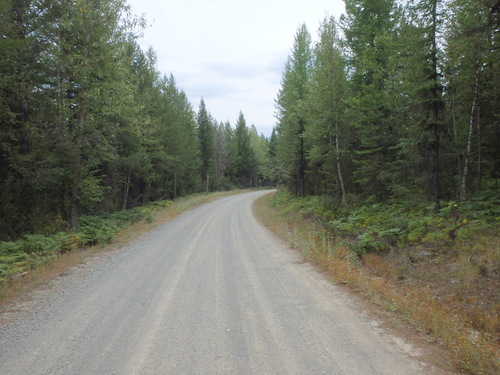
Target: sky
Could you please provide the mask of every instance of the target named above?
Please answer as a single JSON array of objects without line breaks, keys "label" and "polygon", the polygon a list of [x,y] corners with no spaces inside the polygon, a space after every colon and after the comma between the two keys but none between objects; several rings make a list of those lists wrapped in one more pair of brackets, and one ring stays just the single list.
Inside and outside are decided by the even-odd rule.
[{"label": "sky", "polygon": [[134,15],[144,15],[147,20],[147,27],[138,42],[144,51],[152,47],[157,53],[157,68],[163,76],[173,74],[179,88],[184,91],[196,112],[202,97],[210,114],[219,122],[229,121],[234,128],[240,111],[244,114],[247,126],[255,125],[258,133],[269,137],[276,123],[275,112],[275,100],[279,91],[285,63],[291,51],[297,29],[305,23],[312,37],[313,42],[318,40],[317,31],[320,23],[326,15],[333,15],[337,20],[344,11],[344,0],[144,0],[127,0]]}]

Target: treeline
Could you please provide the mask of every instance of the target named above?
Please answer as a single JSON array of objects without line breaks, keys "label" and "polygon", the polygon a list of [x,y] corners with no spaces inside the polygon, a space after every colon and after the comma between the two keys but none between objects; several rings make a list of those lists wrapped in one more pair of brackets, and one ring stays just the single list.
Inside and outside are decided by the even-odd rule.
[{"label": "treeline", "polygon": [[79,216],[95,213],[113,212],[195,192],[255,185],[263,181],[267,142],[263,136],[258,136],[254,126],[248,128],[241,112],[234,130],[229,123],[219,124],[209,113],[202,100],[198,114],[172,76],[161,76],[157,69],[155,52],[151,49],[144,53],[135,42],[144,26],[144,20],[131,14],[125,0],[0,0],[0,240],[13,240],[26,233],[50,234],[77,227]]},{"label": "treeline", "polygon": [[305,25],[299,28],[282,77],[282,85],[277,100],[277,114],[275,165],[281,180],[297,195],[325,195],[336,205],[344,201],[383,202],[393,199],[404,201],[430,201],[438,208],[441,200],[467,199],[488,192],[496,192],[500,170],[500,3],[496,0],[406,0],[345,0],[346,12],[339,21],[326,16],[319,29],[319,42],[312,44],[310,35]]},{"label": "treeline", "polygon": [[291,54],[286,64],[277,101],[277,125],[269,140],[258,134],[254,126],[248,126],[241,112],[233,128],[230,123],[218,123],[201,100],[198,114],[172,76],[162,76],[156,67],[155,50],[141,51],[136,41],[146,21],[131,14],[125,0],[0,0],[0,240],[15,239],[25,233],[53,233],[78,226],[78,217],[94,213],[113,212],[191,193],[282,182],[298,195],[323,195],[338,203],[346,201],[431,200],[438,207],[441,200],[466,199],[495,189],[500,173],[500,64],[499,49],[500,5],[497,0],[379,0],[345,0],[346,12],[339,21],[326,17],[319,29],[319,41],[313,45],[306,26],[299,28]]}]

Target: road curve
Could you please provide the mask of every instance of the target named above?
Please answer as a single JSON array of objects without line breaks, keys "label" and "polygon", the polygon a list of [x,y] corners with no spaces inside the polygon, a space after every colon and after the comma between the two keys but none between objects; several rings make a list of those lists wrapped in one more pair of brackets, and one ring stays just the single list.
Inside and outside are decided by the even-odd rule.
[{"label": "road curve", "polygon": [[221,199],[188,211],[175,220],[165,224],[123,248],[103,254],[54,281],[48,289],[36,293],[31,302],[20,307],[21,311],[4,317],[0,330],[0,374],[357,374],[421,374],[426,372],[418,360],[410,357],[401,341],[384,333],[351,306],[347,297],[308,265],[300,262],[300,257],[276,238],[251,215],[251,203],[264,192],[252,192]]}]

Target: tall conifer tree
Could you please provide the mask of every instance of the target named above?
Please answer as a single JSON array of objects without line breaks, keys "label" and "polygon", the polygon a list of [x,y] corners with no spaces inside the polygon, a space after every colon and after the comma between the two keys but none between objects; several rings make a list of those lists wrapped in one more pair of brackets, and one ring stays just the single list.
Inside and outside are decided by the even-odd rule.
[{"label": "tall conifer tree", "polygon": [[389,197],[391,180],[390,163],[395,159],[394,148],[397,140],[392,118],[393,114],[389,105],[388,94],[386,83],[391,73],[390,68],[391,55],[395,52],[391,42],[395,26],[394,13],[394,0],[345,0],[346,14],[342,16],[341,22],[346,39],[351,70],[351,87],[353,96],[350,102],[349,122],[355,128],[358,139],[355,152],[356,156],[354,160],[356,164],[354,174],[360,193],[366,196],[375,196],[377,200],[382,201]]},{"label": "tall conifer tree", "polygon": [[212,120],[207,110],[203,97],[200,103],[197,119],[197,129],[198,151],[198,155],[200,166],[201,181],[204,189],[208,191],[210,187],[210,175],[212,171],[214,162],[213,161],[213,149],[214,145],[213,137]]},{"label": "tall conifer tree", "polygon": [[311,48],[311,38],[306,26],[302,25],[297,31],[292,52],[286,63],[282,79],[282,85],[276,103],[278,123],[276,129],[278,135],[277,148],[277,156],[283,172],[283,178],[296,195],[302,196],[306,195],[306,170],[307,152],[304,137],[306,125],[306,113],[307,99],[309,95],[312,57]]},{"label": "tall conifer tree", "polygon": [[251,139],[248,127],[246,125],[246,121],[242,112],[240,110],[234,134],[235,156],[235,178],[238,185],[242,187],[249,187],[255,184],[254,178],[257,171],[257,161],[255,153],[251,143]]},{"label": "tall conifer tree", "polygon": [[309,159],[311,163],[310,169],[317,174],[317,185],[316,192],[339,197],[343,201],[346,195],[347,172],[345,168],[346,162],[345,139],[349,139],[349,131],[345,123],[345,104],[347,100],[347,82],[345,72],[345,63],[342,55],[340,41],[336,32],[337,24],[333,17],[324,18],[319,30],[320,38],[314,49],[314,61],[308,110],[309,122],[305,131],[306,140],[310,145]]},{"label": "tall conifer tree", "polygon": [[483,178],[500,178],[500,153],[495,151],[500,149],[500,122],[494,119],[499,118],[500,106],[500,75],[497,70],[500,65],[500,55],[498,51],[500,19],[500,3],[489,0],[468,1],[464,0],[453,0],[449,5],[446,39],[446,64],[445,73],[447,80],[447,109],[451,114],[451,122],[456,158],[456,182],[461,200],[470,197],[472,193],[481,191]]}]

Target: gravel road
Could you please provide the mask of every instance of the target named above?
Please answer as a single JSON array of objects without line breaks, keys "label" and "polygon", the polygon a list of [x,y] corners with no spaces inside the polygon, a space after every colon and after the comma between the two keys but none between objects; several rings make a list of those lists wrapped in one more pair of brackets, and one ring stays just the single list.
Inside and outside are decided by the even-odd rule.
[{"label": "gravel road", "polygon": [[221,199],[188,211],[123,248],[102,254],[53,281],[49,287],[35,293],[32,301],[19,305],[16,313],[4,313],[0,331],[0,374],[356,374],[422,374],[427,372],[407,343],[382,331],[376,323],[366,318],[337,287],[326,280],[309,265],[302,263],[299,255],[277,239],[252,216],[251,203],[264,192],[252,192]]}]

